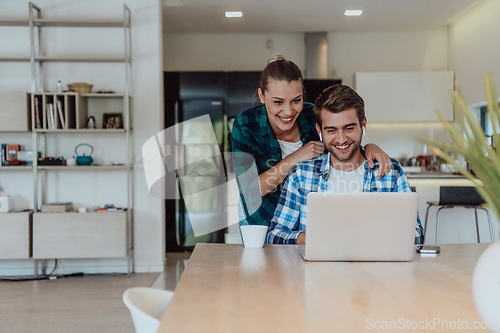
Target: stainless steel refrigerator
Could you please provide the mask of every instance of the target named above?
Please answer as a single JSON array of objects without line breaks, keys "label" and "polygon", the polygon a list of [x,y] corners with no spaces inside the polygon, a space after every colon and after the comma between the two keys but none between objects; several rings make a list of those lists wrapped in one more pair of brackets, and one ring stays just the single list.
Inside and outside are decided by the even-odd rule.
[{"label": "stainless steel refrigerator", "polygon": [[[180,165],[176,185],[179,190],[180,197],[176,202],[176,241],[178,245],[189,249],[199,242],[218,242],[223,240],[225,221],[226,194],[222,187],[226,178],[225,168],[222,151],[224,150],[225,140],[223,99],[193,99],[189,100],[178,100],[176,124],[184,123],[178,135],[178,154]],[[206,119],[210,119],[211,125],[207,126]]]},{"label": "stainless steel refrigerator", "polygon": [[[260,72],[164,72],[165,96],[165,129],[183,124],[176,135],[176,164],[181,166],[176,171],[176,176],[172,177],[168,186],[174,186],[179,195],[177,199],[166,199],[166,252],[192,250],[197,242],[224,242],[226,219],[227,194],[225,185],[227,172],[232,170],[231,161],[224,161],[224,152],[230,151],[230,130],[228,124],[242,110],[258,103],[255,92],[258,85]],[[207,126],[205,117],[209,117],[211,126]],[[203,232],[211,229],[219,229],[213,232]],[[203,234],[196,236],[201,230]]]}]

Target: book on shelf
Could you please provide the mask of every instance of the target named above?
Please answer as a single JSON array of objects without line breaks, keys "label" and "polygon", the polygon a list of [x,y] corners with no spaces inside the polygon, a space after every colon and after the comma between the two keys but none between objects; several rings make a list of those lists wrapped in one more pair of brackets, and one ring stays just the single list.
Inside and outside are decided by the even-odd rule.
[{"label": "book on shelf", "polygon": [[54,108],[52,103],[47,103],[47,109],[46,107],[47,113],[47,129],[55,129],[55,121],[54,112]]},{"label": "book on shelf", "polygon": [[20,149],[21,151],[21,146],[17,144],[8,144],[7,147],[6,161],[11,162],[16,161],[18,158],[18,153]]},{"label": "book on shelf", "polygon": [[7,145],[5,144],[0,144],[0,151],[1,155],[0,159],[1,163],[0,165],[2,166],[6,166],[7,165],[6,158]]},{"label": "book on shelf", "polygon": [[41,97],[35,96],[34,99],[35,120],[35,128],[38,129],[42,128],[42,123],[41,118],[42,120],[41,105]]},{"label": "book on shelf", "polygon": [[67,129],[66,122],[65,124],[64,109],[63,111],[61,100],[57,99],[55,106],[57,108],[59,119],[60,124],[62,129]]}]

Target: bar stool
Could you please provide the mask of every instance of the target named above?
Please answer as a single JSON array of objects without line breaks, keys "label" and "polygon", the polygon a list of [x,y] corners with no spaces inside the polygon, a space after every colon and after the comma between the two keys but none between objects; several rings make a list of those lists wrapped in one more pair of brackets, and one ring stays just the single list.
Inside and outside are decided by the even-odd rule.
[{"label": "bar stool", "polygon": [[451,208],[460,207],[474,209],[477,240],[480,244],[480,237],[478,223],[478,217],[477,210],[484,210],[487,216],[491,242],[494,242],[494,238],[491,218],[488,210],[480,205],[484,203],[483,199],[476,191],[475,187],[467,186],[440,186],[439,202],[427,202],[428,206],[426,212],[424,228],[424,239],[427,231],[427,225],[429,210],[433,206],[438,207],[436,218],[436,236],[435,243],[439,243],[439,232],[440,214],[442,210]]}]

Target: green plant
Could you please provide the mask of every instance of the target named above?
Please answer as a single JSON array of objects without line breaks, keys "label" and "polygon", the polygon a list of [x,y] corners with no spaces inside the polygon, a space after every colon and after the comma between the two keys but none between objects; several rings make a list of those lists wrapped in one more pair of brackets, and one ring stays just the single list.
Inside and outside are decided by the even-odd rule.
[{"label": "green plant", "polygon": [[[475,184],[479,193],[494,212],[500,217],[500,145],[500,112],[495,83],[492,75],[488,75],[485,80],[485,84],[487,103],[487,112],[493,131],[492,140],[496,149],[492,147],[486,135],[464,100],[462,92],[458,89],[453,92],[453,100],[455,108],[456,124],[452,124],[443,118],[441,113],[437,111],[438,116],[452,138],[453,143],[448,143],[422,138],[418,140],[429,145],[429,149],[435,153],[438,157],[455,166],[459,172]],[[464,156],[474,174],[451,157],[447,153]]]}]

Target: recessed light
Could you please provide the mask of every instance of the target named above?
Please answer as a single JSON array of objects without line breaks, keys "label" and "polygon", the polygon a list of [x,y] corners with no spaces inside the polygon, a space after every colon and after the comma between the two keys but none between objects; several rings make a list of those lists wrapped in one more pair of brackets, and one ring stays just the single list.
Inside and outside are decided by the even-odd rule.
[{"label": "recessed light", "polygon": [[361,10],[346,10],[344,13],[345,16],[358,16],[362,15],[363,11]]},{"label": "recessed light", "polygon": [[238,17],[242,17],[242,13],[241,11],[237,11],[231,12],[227,11],[229,12],[225,12],[225,16],[229,18]]},{"label": "recessed light", "polygon": [[163,6],[170,7],[180,7],[184,6],[184,3],[180,0],[162,0]]}]

